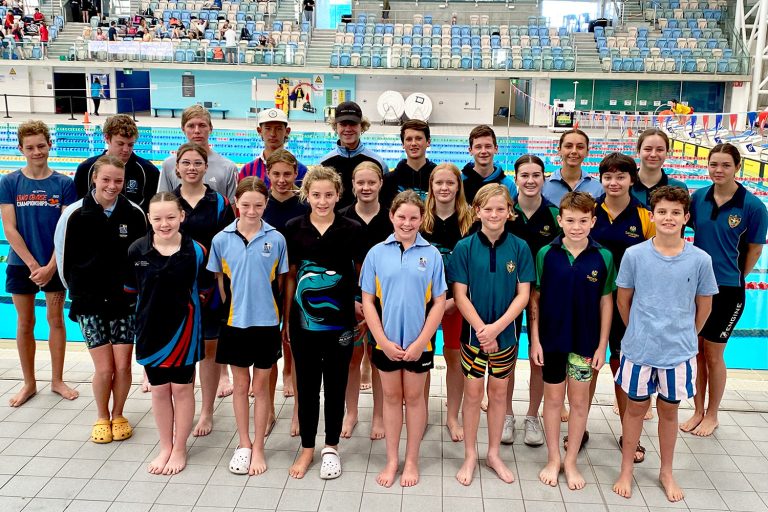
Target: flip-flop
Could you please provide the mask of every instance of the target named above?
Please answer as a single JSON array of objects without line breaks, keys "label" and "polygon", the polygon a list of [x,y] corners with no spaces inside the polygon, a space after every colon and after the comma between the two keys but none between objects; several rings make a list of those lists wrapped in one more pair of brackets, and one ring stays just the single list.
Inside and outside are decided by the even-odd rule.
[{"label": "flip-flop", "polygon": [[246,474],[249,472],[251,460],[252,449],[248,448],[242,448],[238,447],[235,451],[229,463],[229,470],[235,474]]},{"label": "flip-flop", "polygon": [[326,447],[321,452],[322,463],[320,469],[320,478],[325,480],[338,478],[341,474],[341,464],[338,452],[334,448]]},{"label": "flip-flop", "polygon": [[120,441],[128,439],[132,436],[133,431],[131,426],[126,418],[122,416],[117,416],[112,419],[112,424],[111,429],[112,433],[112,437],[114,441]]},{"label": "flip-flop", "polygon": [[[646,448],[644,447],[638,442],[635,452],[635,457],[632,458],[635,464],[641,463],[645,460]],[[623,436],[620,436],[618,443],[619,447],[623,450]],[[642,453],[642,455],[638,460],[637,455],[638,452]]]},{"label": "flip-flop", "polygon": [[[582,451],[589,440],[589,431],[585,430],[583,435],[579,449],[579,453],[580,452]],[[567,451],[566,443],[568,443],[568,435],[567,435],[563,437],[563,448]]]},{"label": "flip-flop", "polygon": [[111,426],[111,421],[108,419],[98,419],[93,426],[91,435],[91,439],[94,443],[101,444],[112,443],[113,437]]}]

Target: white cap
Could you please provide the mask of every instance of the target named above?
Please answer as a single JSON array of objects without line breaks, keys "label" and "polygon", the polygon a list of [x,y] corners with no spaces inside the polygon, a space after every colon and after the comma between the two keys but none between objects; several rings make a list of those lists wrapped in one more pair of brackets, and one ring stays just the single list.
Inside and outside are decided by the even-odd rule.
[{"label": "white cap", "polygon": [[269,122],[280,122],[288,124],[288,117],[286,113],[282,110],[274,108],[271,108],[260,111],[258,115],[258,124],[260,125]]}]

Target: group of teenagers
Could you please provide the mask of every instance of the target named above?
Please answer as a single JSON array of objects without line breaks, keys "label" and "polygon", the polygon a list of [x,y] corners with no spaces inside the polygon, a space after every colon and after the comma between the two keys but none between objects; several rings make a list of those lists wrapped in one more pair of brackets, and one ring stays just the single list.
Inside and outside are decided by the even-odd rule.
[{"label": "group of teenagers", "polygon": [[[371,439],[386,439],[386,463],[376,480],[384,487],[419,483],[419,448],[427,423],[427,403],[438,328],[442,325],[443,354],[446,362],[447,425],[452,441],[465,443],[465,459],[455,478],[469,486],[477,473],[480,414],[486,408],[488,443],[485,464],[507,484],[515,479],[499,448],[516,440],[511,398],[524,311],[530,355],[529,407],[523,422],[526,445],[547,445],[548,459],[538,478],[555,487],[562,471],[571,490],[585,487],[576,459],[589,438],[587,419],[599,372],[607,361],[615,380],[616,407],[622,419],[621,472],[613,490],[625,498],[631,496],[633,467],[646,457],[639,437],[654,394],[659,418],[660,481],[670,502],[684,497],[671,472],[678,429],[705,437],[715,430],[726,378],[723,350],[744,308],[746,277],[758,261],[768,228],[766,207],[736,180],[742,159],[736,147],[722,143],[709,150],[708,169],[712,184],[691,194],[662,168],[670,150],[667,134],[654,128],[639,134],[636,159],[616,152],[603,157],[596,176],[581,169],[590,147],[587,134],[576,128],[563,133],[557,145],[562,167],[546,178],[544,161],[532,154],[518,157],[511,177],[493,159],[499,148],[492,128],[477,125],[469,135],[470,162],[463,168],[427,159],[431,131],[427,123],[410,119],[399,131],[405,156],[393,170],[360,139],[370,124],[356,103],[339,104],[333,124],[338,144],[316,165],[305,167],[284,146],[291,131],[284,111],[263,110],[258,118],[264,153],[241,169],[209,147],[210,113],[198,104],[185,109],[180,123],[188,140],[158,168],[132,151],[139,132],[129,116],[115,115],[102,128],[108,150],[81,163],[73,180],[47,166],[51,140],[46,124],[30,120],[18,128],[19,147],[28,165],[0,179],[0,211],[10,250],[5,284],[18,313],[17,341],[25,383],[9,404],[18,407],[37,392],[34,370],[34,296],[45,291],[53,373],[51,390],[70,400],[78,393],[63,382],[65,289],[69,291],[69,316],[79,324],[95,366],[93,385],[97,416],[90,438],[98,444],[129,439],[133,430],[122,411],[130,390],[133,349],[149,383],[160,451],[147,468],[151,474],[176,474],[186,466],[188,436],[211,433],[215,398],[232,374],[233,405],[239,441],[228,467],[233,473],[259,475],[268,469],[263,442],[275,423],[274,398],[282,356],[284,392],[296,394],[290,434],[300,436],[302,447],[288,474],[301,479],[313,462],[323,388],[325,435],[319,471],[324,480],[341,476],[340,438],[349,437],[357,424],[362,362],[370,362],[373,399]],[[678,403],[692,397],[696,406],[690,419],[678,425]],[[196,368],[199,373],[202,409],[194,430]],[[403,423],[406,427],[405,463],[400,468],[399,447]],[[564,458],[560,449],[560,421],[567,421]],[[693,244],[682,238],[686,225],[696,230]],[[543,427],[538,417],[543,399]]]}]

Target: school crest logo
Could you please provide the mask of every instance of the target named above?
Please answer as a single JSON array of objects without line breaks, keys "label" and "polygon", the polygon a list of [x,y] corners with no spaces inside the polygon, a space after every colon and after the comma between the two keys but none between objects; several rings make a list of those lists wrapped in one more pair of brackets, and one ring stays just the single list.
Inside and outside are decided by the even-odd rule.
[{"label": "school crest logo", "polygon": [[599,276],[598,270],[593,270],[588,276],[587,274],[587,278],[590,282],[594,282],[593,283],[598,281],[598,274]]},{"label": "school crest logo", "polygon": [[637,227],[633,225],[629,227],[627,233],[626,231],[626,235],[632,238],[636,238],[640,235],[637,234]]},{"label": "school crest logo", "polygon": [[119,227],[119,234],[121,238],[123,238],[127,237],[128,233],[128,229],[127,224],[120,224]]},{"label": "school crest logo", "polygon": [[418,263],[418,270],[421,271],[426,271],[427,263],[427,259],[423,257],[420,257]]},{"label": "school crest logo", "polygon": [[272,250],[273,246],[271,242],[265,242],[262,249],[262,256],[268,257],[267,256],[271,255]]},{"label": "school crest logo", "polygon": [[734,215],[729,215],[728,219],[728,223],[731,228],[735,228],[740,225],[742,219],[740,215],[732,214]]},{"label": "school crest logo", "polygon": [[138,191],[138,184],[137,180],[133,179],[131,179],[126,183],[125,188],[127,193],[134,193]]},{"label": "school crest logo", "polygon": [[551,234],[551,228],[549,225],[545,225],[539,233],[543,236],[550,236]]},{"label": "school crest logo", "polygon": [[516,263],[513,261],[508,261],[506,264],[506,268],[507,272],[511,274],[512,273],[515,271],[516,267]]}]

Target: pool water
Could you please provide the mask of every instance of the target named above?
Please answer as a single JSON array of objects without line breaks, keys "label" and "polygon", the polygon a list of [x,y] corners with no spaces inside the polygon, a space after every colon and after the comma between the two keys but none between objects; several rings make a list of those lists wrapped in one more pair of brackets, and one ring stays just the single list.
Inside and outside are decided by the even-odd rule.
[{"label": "pool water", "polygon": [[[745,311],[726,350],[726,362],[730,368],[768,369],[768,249],[764,249],[755,271],[748,276],[747,302]],[[80,161],[105,149],[100,127],[86,128],[81,126],[57,125],[51,128],[53,141],[49,164],[53,169],[72,175]],[[515,160],[523,154],[530,153],[540,156],[545,162],[548,172],[559,168],[555,138],[502,137],[498,140],[499,152],[494,160],[505,169],[512,169]],[[255,130],[217,130],[211,136],[211,143],[215,150],[239,165],[252,161],[262,152],[263,144]],[[141,126],[135,152],[158,165],[186,139],[179,129]],[[330,133],[306,132],[292,132],[287,147],[304,164],[314,164],[332,148],[336,138]],[[452,162],[461,167],[470,160],[465,137],[434,136],[427,157],[436,162]],[[0,124],[0,173],[10,172],[25,165],[16,145],[16,124]],[[692,191],[709,183],[705,170],[688,158],[669,158],[665,164],[667,172],[685,182]],[[404,156],[398,135],[377,135],[365,134],[364,141],[367,146],[381,155],[392,169]],[[601,156],[614,150],[634,155],[634,141],[597,140],[591,143],[591,156],[583,163],[586,170],[596,172]],[[14,339],[16,318],[10,296],[3,289],[0,295],[0,338]],[[41,293],[38,298],[35,339],[47,339],[48,334],[45,322],[44,298]],[[768,206],[768,185],[765,181],[748,180],[743,183]],[[83,341],[77,324],[67,319],[68,340]],[[9,246],[3,234],[0,238],[0,270],[4,269]],[[522,334],[520,357],[527,357],[527,336]],[[442,349],[442,333],[438,330],[438,354]]]}]

